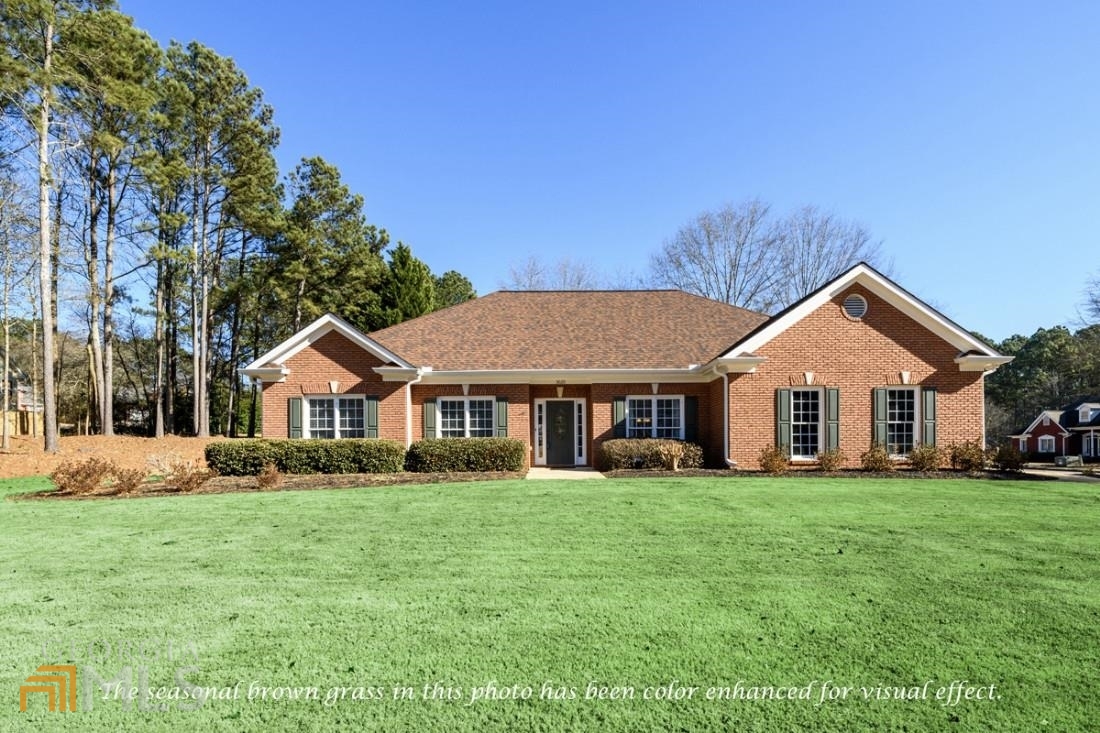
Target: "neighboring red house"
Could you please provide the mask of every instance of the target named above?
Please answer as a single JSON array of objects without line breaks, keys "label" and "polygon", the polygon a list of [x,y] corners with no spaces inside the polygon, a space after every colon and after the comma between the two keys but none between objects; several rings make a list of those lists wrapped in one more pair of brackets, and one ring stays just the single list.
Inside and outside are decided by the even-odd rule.
[{"label": "neighboring red house", "polygon": [[851,463],[875,441],[902,458],[916,445],[984,439],[984,375],[1010,360],[870,267],[861,263],[773,318],[678,291],[499,292],[365,335],[335,316],[327,314],[240,371],[263,385],[263,436],[312,438],[379,437],[410,443],[425,437],[513,436],[527,442],[532,465],[597,465],[601,442],[614,437],[668,437],[700,443],[710,465],[755,468],[761,448],[781,444],[796,462],[812,464],[820,452],[839,447]]},{"label": "neighboring red house", "polygon": [[1078,399],[1062,409],[1042,411],[1025,430],[1009,436],[1020,451],[1037,458],[1074,455],[1093,460],[1100,459],[1100,397]]}]

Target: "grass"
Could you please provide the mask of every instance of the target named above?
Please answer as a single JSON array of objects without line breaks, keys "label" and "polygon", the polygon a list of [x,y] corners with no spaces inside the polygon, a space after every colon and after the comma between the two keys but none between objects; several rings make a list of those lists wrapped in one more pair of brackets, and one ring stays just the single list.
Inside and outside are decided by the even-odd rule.
[{"label": "grass", "polygon": [[[1022,482],[691,478],[576,482],[516,481],[353,490],[209,495],[125,501],[0,501],[0,619],[6,632],[0,640],[0,728],[16,730],[588,730],[959,730],[1085,730],[1093,724],[1100,673],[1096,665],[1096,629],[1100,619],[1100,497],[1087,485]],[[112,699],[70,715],[46,712],[41,698],[19,714],[17,687],[39,664],[75,657],[84,695],[91,669],[111,680],[129,663],[121,646],[147,640],[147,687],[173,686],[179,665],[187,682],[224,689],[241,683],[239,700],[210,700],[198,711],[141,712]],[[705,700],[708,687],[810,686],[811,700]],[[246,700],[249,684],[317,687],[319,700]],[[933,696],[957,679],[994,689],[995,698],[945,706]],[[532,700],[470,700],[471,689],[530,685]],[[918,693],[928,682],[926,700],[865,699],[860,687],[901,686]],[[588,683],[635,687],[635,699],[584,700]],[[699,686],[691,700],[643,700],[646,686]],[[44,480],[0,481],[0,494],[45,488]],[[323,701],[333,687],[361,688],[362,700]],[[850,690],[846,698],[817,703],[825,680]],[[450,689],[457,699],[423,699],[424,685]],[[412,688],[414,700],[393,700],[393,688]],[[551,696],[576,691],[576,699],[539,699],[544,686]]]}]

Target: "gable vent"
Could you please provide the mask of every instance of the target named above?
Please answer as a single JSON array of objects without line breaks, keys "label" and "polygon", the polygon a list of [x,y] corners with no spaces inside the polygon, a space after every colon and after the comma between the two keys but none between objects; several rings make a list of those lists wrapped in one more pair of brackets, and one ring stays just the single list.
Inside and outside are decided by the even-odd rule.
[{"label": "gable vent", "polygon": [[852,294],[845,298],[843,305],[843,309],[846,315],[850,318],[857,320],[861,319],[866,314],[868,305],[864,297],[858,294]]}]

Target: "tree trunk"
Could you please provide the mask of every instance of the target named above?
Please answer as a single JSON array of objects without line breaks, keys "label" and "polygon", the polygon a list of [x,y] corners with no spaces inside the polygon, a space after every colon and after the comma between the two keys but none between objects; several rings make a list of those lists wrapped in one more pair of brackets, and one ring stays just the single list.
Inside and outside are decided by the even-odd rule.
[{"label": "tree trunk", "polygon": [[88,224],[87,241],[84,254],[86,263],[86,275],[89,283],[88,298],[89,315],[88,322],[89,330],[87,354],[89,362],[90,396],[97,427],[102,431],[104,422],[102,355],[102,338],[100,330],[100,312],[101,304],[99,282],[99,223],[101,206],[94,160],[94,153],[90,153],[93,161],[89,163]]},{"label": "tree trunk", "polygon": [[115,161],[111,160],[107,178],[107,209],[106,236],[104,256],[103,325],[102,400],[103,407],[102,418],[102,435],[111,436],[115,434],[113,425],[114,333],[113,310],[114,295],[113,268],[114,242],[116,230],[117,208],[116,199],[117,177]]},{"label": "tree trunk", "polygon": [[38,155],[39,253],[40,261],[39,274],[43,321],[43,362],[45,366],[43,383],[44,447],[46,453],[51,454],[58,452],[58,434],[55,380],[52,368],[54,361],[54,345],[52,338],[55,322],[51,307],[53,289],[50,274],[51,247],[49,207],[49,192],[51,183],[49,153],[50,102],[52,95],[50,76],[52,63],[54,30],[52,22],[46,22],[44,30],[43,83],[39,107],[38,128]]},{"label": "tree trunk", "polygon": [[157,254],[156,265],[155,304],[154,324],[155,362],[153,397],[154,401],[154,437],[163,438],[165,434],[165,380],[166,362],[165,327],[165,291],[164,238],[163,230],[160,236],[161,251]]}]

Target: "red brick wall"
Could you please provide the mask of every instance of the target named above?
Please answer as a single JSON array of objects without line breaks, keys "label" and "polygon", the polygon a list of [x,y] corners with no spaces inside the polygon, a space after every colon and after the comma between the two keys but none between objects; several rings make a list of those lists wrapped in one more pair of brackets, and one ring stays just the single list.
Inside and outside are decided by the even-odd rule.
[{"label": "red brick wall", "polygon": [[[636,384],[595,384],[591,386],[590,420],[592,441],[590,454],[595,466],[599,468],[599,451],[603,441],[613,438],[612,401],[615,396],[643,396],[653,394],[651,383],[640,383]],[[708,462],[713,460],[711,454],[716,452],[712,427],[713,402],[711,385],[706,383],[660,383],[657,394],[693,396],[698,397],[699,416],[698,414],[699,439],[708,455]],[[719,403],[719,426],[718,443],[721,442],[720,422],[721,418]]]},{"label": "red brick wall", "polygon": [[288,438],[288,399],[306,394],[330,394],[329,380],[339,381],[336,394],[360,394],[379,396],[379,437],[404,442],[405,438],[404,403],[404,383],[385,382],[371,369],[383,365],[381,361],[337,332],[330,332],[289,359],[286,364],[290,372],[285,382],[264,384],[262,434],[268,438]]},{"label": "red brick wall", "polygon": [[[768,359],[752,374],[731,375],[731,455],[741,468],[757,469],[760,449],[775,442],[775,390],[805,384],[804,372],[814,372],[814,385],[840,388],[840,445],[850,465],[858,465],[858,457],[872,442],[872,389],[902,383],[900,372],[909,371],[911,385],[937,388],[937,445],[980,439],[983,427],[984,383],[980,372],[961,372],[954,360],[958,350],[861,286],[854,286],[813,312],[760,349],[758,353]],[[869,308],[861,322],[850,319],[842,311],[843,298],[856,291],[865,297]]]}]

